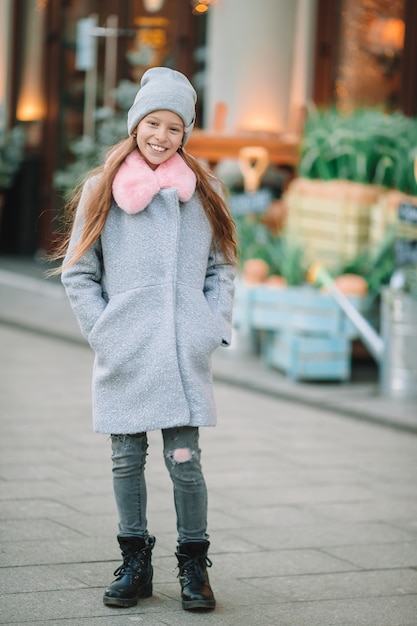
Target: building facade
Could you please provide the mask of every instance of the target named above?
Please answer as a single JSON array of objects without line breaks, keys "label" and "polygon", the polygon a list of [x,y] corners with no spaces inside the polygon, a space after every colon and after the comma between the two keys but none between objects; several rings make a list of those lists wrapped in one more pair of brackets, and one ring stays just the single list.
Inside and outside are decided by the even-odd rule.
[{"label": "building facade", "polygon": [[[258,0],[201,0],[84,0],[0,0],[1,47],[0,78],[1,126],[10,128],[19,123],[25,126],[27,137],[25,158],[13,189],[7,192],[1,228],[0,253],[30,254],[51,249],[63,201],[53,184],[54,173],[71,160],[67,145],[76,137],[95,133],[94,111],[98,107],[118,107],[113,98],[114,88],[123,80],[138,83],[144,71],[152,65],[166,65],[184,72],[193,83],[199,95],[197,128],[228,137],[250,132],[253,140],[258,136],[300,136],[306,107],[336,104],[347,109],[357,106],[384,106],[388,111],[399,110],[410,116],[417,115],[417,3],[413,0]],[[203,13],[196,11],[196,4],[209,9]]]}]

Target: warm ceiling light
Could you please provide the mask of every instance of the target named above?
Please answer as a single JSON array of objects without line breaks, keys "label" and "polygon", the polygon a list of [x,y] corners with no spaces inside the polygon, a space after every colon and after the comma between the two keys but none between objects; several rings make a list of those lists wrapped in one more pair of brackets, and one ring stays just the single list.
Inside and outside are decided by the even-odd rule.
[{"label": "warm ceiling light", "polygon": [[207,11],[208,9],[208,5],[202,3],[198,3],[198,4],[194,6],[193,12],[198,13],[203,13]]},{"label": "warm ceiling light", "polygon": [[191,2],[193,6],[193,13],[196,14],[201,14],[207,12],[209,8],[209,6],[212,2],[212,0],[191,0]]},{"label": "warm ceiling light", "polygon": [[156,12],[158,11],[163,7],[165,0],[143,0],[143,2],[145,9],[149,12]]},{"label": "warm ceiling light", "polygon": [[399,62],[404,44],[405,24],[403,20],[395,18],[377,18],[369,24],[367,43],[367,51],[374,56],[380,65],[384,74],[390,78],[398,69]]},{"label": "warm ceiling light", "polygon": [[403,20],[391,18],[377,18],[370,23],[368,34],[368,42],[369,48],[377,48],[381,50],[392,50],[397,51],[402,49],[404,44],[404,40],[405,24]]}]

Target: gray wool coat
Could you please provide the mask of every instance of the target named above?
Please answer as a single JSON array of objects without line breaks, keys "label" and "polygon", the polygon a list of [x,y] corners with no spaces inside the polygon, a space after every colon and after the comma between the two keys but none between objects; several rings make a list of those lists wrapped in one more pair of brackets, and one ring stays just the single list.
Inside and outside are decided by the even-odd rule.
[{"label": "gray wool coat", "polygon": [[[110,434],[126,434],[179,426],[215,426],[216,412],[212,386],[211,355],[218,346],[230,344],[235,270],[226,260],[213,240],[210,224],[196,192],[188,202],[179,202],[177,189],[167,188],[159,191],[144,211],[129,215],[113,202],[102,235],[80,260],[63,272],[62,281],[83,334],[95,353],[92,387],[94,431]],[[93,180],[87,183],[77,213],[82,215],[85,196]],[[67,259],[78,236],[79,228],[74,228]]]}]

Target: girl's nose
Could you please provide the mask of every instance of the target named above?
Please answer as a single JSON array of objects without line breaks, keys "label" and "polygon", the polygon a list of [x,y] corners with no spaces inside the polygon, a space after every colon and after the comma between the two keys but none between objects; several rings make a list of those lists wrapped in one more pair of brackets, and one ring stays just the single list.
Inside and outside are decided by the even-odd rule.
[{"label": "girl's nose", "polygon": [[161,126],[159,126],[156,132],[156,136],[159,140],[164,141],[167,137],[167,130],[165,127]]}]

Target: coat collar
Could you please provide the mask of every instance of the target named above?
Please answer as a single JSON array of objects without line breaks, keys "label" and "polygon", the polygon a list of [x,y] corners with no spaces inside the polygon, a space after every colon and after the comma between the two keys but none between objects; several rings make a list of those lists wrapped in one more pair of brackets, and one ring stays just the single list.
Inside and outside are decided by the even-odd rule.
[{"label": "coat collar", "polygon": [[180,155],[176,153],[153,171],[148,165],[137,149],[129,154],[121,165],[114,179],[112,189],[114,199],[119,207],[129,214],[135,214],[145,209],[156,194],[163,188],[177,188],[179,200],[185,202],[191,199],[196,187],[196,176]]}]

